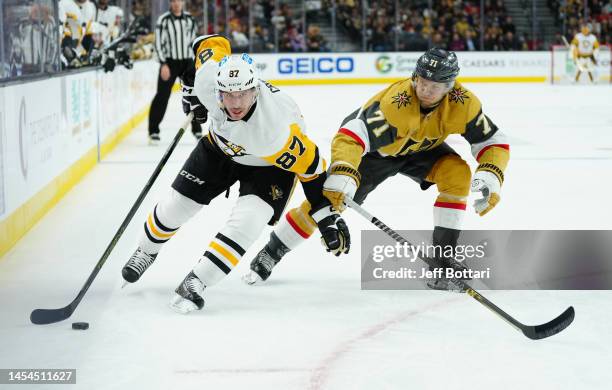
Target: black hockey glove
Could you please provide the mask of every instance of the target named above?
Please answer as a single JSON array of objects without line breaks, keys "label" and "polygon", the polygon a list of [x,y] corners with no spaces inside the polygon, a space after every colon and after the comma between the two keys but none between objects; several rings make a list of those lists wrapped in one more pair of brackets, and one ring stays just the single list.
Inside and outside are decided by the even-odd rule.
[{"label": "black hockey glove", "polygon": [[350,232],[345,222],[338,212],[334,210],[331,206],[327,206],[311,215],[316,222],[322,236],[321,241],[326,250],[337,256],[343,253],[348,253],[350,249]]},{"label": "black hockey glove", "polygon": [[104,60],[102,64],[103,68],[105,73],[113,71],[116,65],[115,59],[113,58],[104,56]]},{"label": "black hockey glove", "polygon": [[197,97],[193,92],[193,86],[182,84],[182,101],[183,111],[185,114],[194,113],[194,118],[198,123],[202,124],[206,122],[208,118],[208,113],[207,109],[203,106]]},{"label": "black hockey glove", "polygon": [[193,65],[181,75],[182,97],[182,105],[184,114],[194,113],[194,120],[201,124],[205,123],[208,118],[208,111],[202,104],[194,93],[195,73],[195,66]]}]

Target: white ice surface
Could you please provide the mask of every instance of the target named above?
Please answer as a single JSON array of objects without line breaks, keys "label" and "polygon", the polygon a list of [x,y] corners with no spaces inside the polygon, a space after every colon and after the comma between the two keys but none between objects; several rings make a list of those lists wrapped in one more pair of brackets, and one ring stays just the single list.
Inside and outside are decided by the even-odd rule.
[{"label": "white ice surface", "polygon": [[[54,388],[103,389],[483,389],[609,389],[612,382],[612,293],[608,291],[492,291],[484,294],[525,323],[544,323],[572,304],[577,312],[575,323],[560,335],[541,341],[530,341],[467,296],[431,291],[360,291],[360,230],[373,228],[351,210],[344,214],[353,234],[353,251],[339,260],[324,253],[317,239],[310,240],[280,263],[266,286],[250,287],[239,281],[253,256],[268,239],[268,228],[226,280],[206,291],[206,310],[186,316],[177,315],[166,306],[173,291],[226,220],[237,195],[236,187],[228,200],[221,196],[186,225],[164,248],[157,261],[139,283],[121,290],[120,270],[133,251],[146,214],[165,192],[196,141],[187,133],[74,315],[62,323],[36,327],[28,321],[31,309],[63,307],[74,298],[111,239],[173,137],[182,117],[177,96],[173,96],[162,130],[162,146],[147,147],[145,124],[135,131],[53,208],[0,262],[0,368],[77,368],[77,385]],[[554,86],[535,84],[472,84],[488,116],[510,137],[512,154],[499,206],[483,219],[468,209],[466,229],[611,229],[610,182],[612,167],[612,89],[608,86]],[[347,86],[285,87],[302,108],[312,137],[329,157],[329,143],[343,118],[383,86]],[[431,229],[435,188],[423,193],[411,180],[395,176],[370,195],[364,207],[395,229]],[[448,142],[474,166],[468,146],[461,137],[452,137]],[[89,331],[74,331],[69,327],[72,321],[89,321]],[[304,199],[301,191],[296,191],[292,206]],[[48,387],[24,386],[19,389]]]}]

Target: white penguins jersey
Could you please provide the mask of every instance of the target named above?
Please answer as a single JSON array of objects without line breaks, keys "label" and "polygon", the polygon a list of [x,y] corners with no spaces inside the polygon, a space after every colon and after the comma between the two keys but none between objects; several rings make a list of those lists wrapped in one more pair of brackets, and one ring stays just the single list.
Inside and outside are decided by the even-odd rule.
[{"label": "white penguins jersey", "polygon": [[591,56],[595,50],[599,48],[599,43],[595,35],[591,34],[585,35],[581,32],[576,34],[571,43],[575,47],[577,51],[577,56]]},{"label": "white penguins jersey", "polygon": [[84,35],[83,26],[85,22],[82,15],[81,10],[73,0],[61,0],[58,5],[59,15],[59,19],[63,27],[63,36],[69,36],[73,39],[80,39]]},{"label": "white penguins jersey", "polygon": [[115,6],[107,6],[107,9],[97,8],[96,10],[95,17],[95,21],[102,26],[101,30],[102,36],[102,40],[106,43],[110,43],[111,40],[116,38],[119,34],[120,30],[120,21],[124,12],[119,7]]},{"label": "white penguins jersey", "polygon": [[211,35],[197,38],[193,44],[195,54],[196,70],[194,91],[201,103],[208,109],[211,126],[208,136],[227,156],[237,163],[252,166],[275,166],[296,173],[301,180],[308,181],[326,170],[325,161],[320,155],[318,148],[305,134],[305,122],[297,105],[288,95],[266,82],[259,79],[259,94],[254,105],[242,120],[235,121],[229,118],[225,111],[219,104],[215,91],[218,62],[224,57],[231,54],[229,41],[222,36]]}]

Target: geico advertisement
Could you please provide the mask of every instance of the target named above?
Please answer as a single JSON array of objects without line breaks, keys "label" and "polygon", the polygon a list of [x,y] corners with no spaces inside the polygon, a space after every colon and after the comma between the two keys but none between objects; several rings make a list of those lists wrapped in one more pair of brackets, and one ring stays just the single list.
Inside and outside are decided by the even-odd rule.
[{"label": "geico advertisement", "polygon": [[[394,53],[339,53],[311,54],[303,53],[297,54],[289,53],[284,55],[260,54],[254,56],[261,78],[266,79],[351,78],[384,78],[409,77],[415,69],[417,61],[422,53],[418,52],[398,52]],[[461,76],[547,76],[550,71],[550,52],[457,52],[461,72]]]},{"label": "geico advertisement", "polygon": [[260,73],[260,77],[264,79],[273,79],[286,78],[291,79],[304,77],[305,78],[316,78],[331,77],[338,78],[356,77],[357,67],[357,62],[355,56],[349,53],[345,54],[334,54],[330,53],[313,55],[305,54],[270,55],[262,54],[254,55],[255,62]]}]

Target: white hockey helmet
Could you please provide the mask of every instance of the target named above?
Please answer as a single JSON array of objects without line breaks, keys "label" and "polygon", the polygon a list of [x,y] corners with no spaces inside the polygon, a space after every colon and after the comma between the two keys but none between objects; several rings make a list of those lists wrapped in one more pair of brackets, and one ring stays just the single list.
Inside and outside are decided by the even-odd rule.
[{"label": "white hockey helmet", "polygon": [[229,92],[244,91],[258,87],[258,83],[256,75],[256,71],[253,60],[248,54],[244,53],[239,55],[232,55],[224,57],[220,62],[216,79],[216,89],[220,92]]}]

